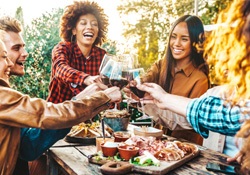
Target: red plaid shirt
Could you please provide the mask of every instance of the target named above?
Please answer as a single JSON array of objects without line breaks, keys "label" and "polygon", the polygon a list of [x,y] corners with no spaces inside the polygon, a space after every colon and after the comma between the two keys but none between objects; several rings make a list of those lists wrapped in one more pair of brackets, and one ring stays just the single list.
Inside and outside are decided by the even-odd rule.
[{"label": "red plaid shirt", "polygon": [[49,88],[49,95],[47,100],[54,103],[60,103],[66,100],[69,100],[83,90],[87,86],[83,82],[86,77],[90,75],[94,76],[99,74],[99,67],[104,56],[106,51],[100,48],[95,46],[91,49],[90,56],[87,60],[84,56],[76,43],[66,42],[59,42],[54,48],[52,52],[52,67],[51,78]]}]

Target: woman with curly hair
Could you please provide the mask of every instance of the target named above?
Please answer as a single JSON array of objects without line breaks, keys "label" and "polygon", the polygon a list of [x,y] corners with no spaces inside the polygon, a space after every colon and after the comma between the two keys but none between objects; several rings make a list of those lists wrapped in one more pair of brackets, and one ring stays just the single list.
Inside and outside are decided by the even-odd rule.
[{"label": "woman with curly hair", "polygon": [[200,133],[204,138],[208,137],[209,131],[212,131],[227,135],[245,138],[244,144],[239,154],[233,158],[227,160],[230,161],[236,160],[241,162],[241,174],[250,174],[250,111],[250,0],[234,0],[230,7],[219,14],[218,23],[221,24],[218,29],[214,30],[206,41],[205,50],[205,54],[208,59],[209,64],[214,66],[216,78],[221,84],[225,84],[224,93],[226,96],[222,98],[214,96],[210,96],[192,99],[170,94],[164,91],[159,85],[152,83],[146,83],[136,86],[141,90],[147,91],[146,92],[151,95],[143,98],[147,99],[144,103],[155,103],[160,109],[170,110],[182,116],[186,116],[187,120],[196,132]]},{"label": "woman with curly hair", "polygon": [[[49,88],[49,94],[47,100],[54,103],[60,103],[70,99],[78,94],[89,85],[99,81],[99,69],[102,59],[106,52],[98,46],[104,42],[106,38],[108,23],[108,19],[106,14],[104,14],[104,10],[95,2],[85,1],[75,1],[66,7],[60,21],[60,36],[62,40],[53,48],[52,55],[52,66],[50,83]],[[30,163],[30,174],[42,174],[40,170],[46,165],[46,157],[42,156],[40,158]],[[66,135],[69,132],[70,128],[60,130],[54,132],[58,134],[55,137]]]},{"label": "woman with curly hair", "polygon": [[48,101],[59,103],[69,99],[81,92],[86,86],[98,81],[99,81],[98,70],[103,57],[105,55],[106,51],[98,47],[106,38],[108,24],[108,20],[106,14],[104,14],[104,10],[95,2],[83,1],[74,1],[73,4],[67,6],[61,18],[60,29],[60,36],[62,40],[54,48],[52,52],[52,64],[51,81],[49,87],[49,92]]}]

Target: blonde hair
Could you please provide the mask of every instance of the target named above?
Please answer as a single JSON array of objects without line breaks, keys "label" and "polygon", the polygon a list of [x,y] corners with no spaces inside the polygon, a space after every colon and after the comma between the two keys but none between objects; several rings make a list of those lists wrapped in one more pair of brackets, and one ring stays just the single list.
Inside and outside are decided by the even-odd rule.
[{"label": "blonde hair", "polygon": [[250,48],[249,41],[250,29],[249,31],[250,21],[246,22],[248,16],[250,11],[250,0],[235,0],[229,7],[220,13],[217,22],[220,26],[209,35],[205,43],[205,55],[209,64],[214,66],[215,76],[219,83],[227,83],[237,87],[236,97],[235,95],[233,99],[228,99],[235,102],[239,102],[243,99],[249,99],[250,95]]},{"label": "blonde hair", "polygon": [[[240,103],[246,101],[250,99],[250,0],[234,0],[230,7],[221,13],[219,15],[217,23],[220,24],[220,27],[211,33],[211,34],[207,39],[205,45],[205,55],[208,59],[208,63],[214,66],[215,73],[217,80],[221,83],[226,83],[237,87],[236,94],[235,96],[231,96],[231,99],[227,99],[235,104],[244,105],[249,105],[246,103]],[[250,120],[246,120],[237,134],[236,137],[240,137],[244,138],[244,144],[241,150],[242,157],[241,172],[243,174],[250,174]],[[240,109],[248,109],[249,111],[249,106],[246,106]],[[242,115],[249,115],[242,111]]]}]

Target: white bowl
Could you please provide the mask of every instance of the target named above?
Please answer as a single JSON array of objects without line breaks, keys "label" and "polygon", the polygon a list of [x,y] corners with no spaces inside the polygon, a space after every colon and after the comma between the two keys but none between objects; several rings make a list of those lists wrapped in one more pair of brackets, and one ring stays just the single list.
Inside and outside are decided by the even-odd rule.
[{"label": "white bowl", "polygon": [[139,128],[134,128],[134,134],[137,135],[146,137],[153,136],[151,137],[161,138],[163,134],[163,131],[159,129],[157,129],[153,127],[137,127]]}]

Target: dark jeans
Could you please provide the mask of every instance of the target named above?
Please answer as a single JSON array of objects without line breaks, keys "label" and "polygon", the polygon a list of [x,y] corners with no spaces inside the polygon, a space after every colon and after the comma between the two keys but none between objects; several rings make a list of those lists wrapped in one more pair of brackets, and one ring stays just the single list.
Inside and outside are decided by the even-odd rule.
[{"label": "dark jeans", "polygon": [[29,174],[29,169],[28,162],[22,159],[18,158],[17,161],[13,175],[29,175],[30,173]]}]

